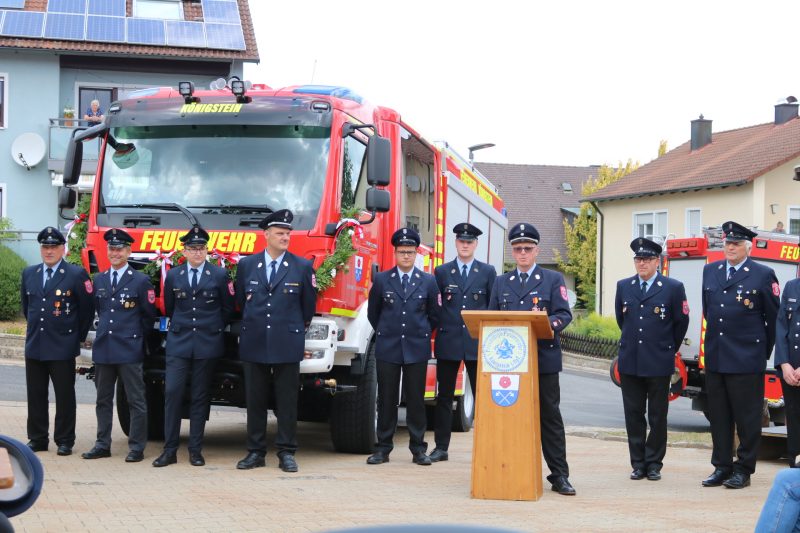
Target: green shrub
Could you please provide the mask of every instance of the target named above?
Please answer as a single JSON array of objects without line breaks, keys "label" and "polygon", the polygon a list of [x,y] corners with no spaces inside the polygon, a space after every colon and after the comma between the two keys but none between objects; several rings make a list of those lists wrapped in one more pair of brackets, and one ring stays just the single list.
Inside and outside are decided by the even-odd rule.
[{"label": "green shrub", "polygon": [[567,329],[570,333],[605,339],[607,340],[618,341],[620,337],[620,331],[615,319],[612,317],[603,316],[593,312],[587,316],[574,321],[569,325]]},{"label": "green shrub", "polygon": [[23,269],[27,266],[25,261],[10,249],[0,243],[0,320],[13,320],[19,318],[21,314],[20,290],[21,284],[21,276]]}]

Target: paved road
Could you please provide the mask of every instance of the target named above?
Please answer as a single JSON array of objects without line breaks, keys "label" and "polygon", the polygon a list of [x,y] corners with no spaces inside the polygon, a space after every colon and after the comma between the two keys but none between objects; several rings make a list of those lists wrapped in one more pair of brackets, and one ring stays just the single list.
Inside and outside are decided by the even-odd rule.
[{"label": "paved road", "polygon": [[[620,391],[606,375],[569,370],[562,373],[561,379],[562,401],[562,412],[567,426],[616,428],[624,428],[624,418]],[[669,429],[679,431],[709,431],[709,425],[702,413],[691,410],[690,401],[682,397],[671,403],[669,415]],[[24,370],[23,366],[17,365],[1,365],[0,370],[0,401],[26,401]],[[95,400],[94,383],[79,375],[76,381],[77,402],[83,404],[93,404]],[[51,401],[55,400],[51,391]]]}]

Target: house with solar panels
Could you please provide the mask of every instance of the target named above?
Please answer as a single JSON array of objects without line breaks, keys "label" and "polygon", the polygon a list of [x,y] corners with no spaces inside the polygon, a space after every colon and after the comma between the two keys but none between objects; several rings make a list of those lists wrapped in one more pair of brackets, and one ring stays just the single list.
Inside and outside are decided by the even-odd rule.
[{"label": "house with solar panels", "polygon": [[[46,224],[62,227],[73,217],[58,210],[58,197],[67,142],[75,129],[92,125],[84,119],[94,99],[98,101],[100,112],[105,112],[111,103],[152,87],[177,87],[179,81],[193,81],[196,86],[203,87],[220,78],[242,77],[244,62],[257,62],[259,58],[247,0],[0,0],[0,216],[12,219],[18,238],[7,243],[29,262],[40,261],[35,236]],[[82,170],[81,190],[91,190],[93,173],[97,164],[97,147],[87,143]]]}]

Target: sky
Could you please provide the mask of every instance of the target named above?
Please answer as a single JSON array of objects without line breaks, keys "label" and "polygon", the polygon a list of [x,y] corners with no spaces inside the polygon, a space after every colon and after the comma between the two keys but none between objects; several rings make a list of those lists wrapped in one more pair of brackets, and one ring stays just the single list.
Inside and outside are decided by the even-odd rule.
[{"label": "sky", "polygon": [[661,139],[672,149],[689,140],[691,121],[703,113],[716,132],[774,121],[774,105],[791,94],[800,98],[800,10],[796,1],[613,1],[405,0],[401,2],[351,0],[287,2],[249,0],[261,62],[245,66],[245,78],[274,87],[312,83],[347,86],[375,104],[393,108],[428,141],[446,141],[465,157],[471,144],[494,143],[495,147],[475,152],[477,162],[587,166],[631,160],[644,164],[655,158]]}]

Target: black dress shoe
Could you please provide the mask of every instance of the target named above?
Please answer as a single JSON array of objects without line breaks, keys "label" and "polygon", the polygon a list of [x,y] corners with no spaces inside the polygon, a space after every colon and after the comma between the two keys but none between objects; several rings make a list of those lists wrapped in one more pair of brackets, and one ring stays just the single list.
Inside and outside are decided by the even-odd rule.
[{"label": "black dress shoe", "polygon": [[292,473],[298,471],[298,466],[293,454],[285,453],[279,456],[279,466],[282,471]]},{"label": "black dress shoe", "polygon": [[639,468],[637,468],[632,471],[630,475],[630,479],[633,480],[640,480],[645,478],[646,474],[644,470]]},{"label": "black dress shoe", "polygon": [[59,445],[57,451],[57,455],[60,456],[67,456],[71,455],[73,451],[72,446],[64,445]]},{"label": "black dress shoe", "polygon": [[750,485],[750,475],[745,473],[739,472],[735,472],[730,478],[723,482],[724,486],[731,489],[739,489],[744,488]]},{"label": "black dress shoe", "polygon": [[110,450],[101,448],[94,446],[90,451],[82,453],[81,456],[84,459],[94,459],[110,457],[111,455]]},{"label": "black dress shoe", "polygon": [[717,468],[711,475],[701,482],[702,486],[709,487],[714,487],[721,486],[725,480],[726,480],[731,476],[730,472],[722,469]]},{"label": "black dress shoe", "polygon": [[39,443],[32,441],[28,441],[27,446],[34,452],[43,452],[48,451],[48,443]]},{"label": "black dress shoe", "polygon": [[653,469],[651,469],[647,471],[647,479],[651,481],[657,481],[661,480],[661,474],[659,470]]},{"label": "black dress shoe", "polygon": [[570,483],[566,476],[560,476],[555,479],[552,483],[551,490],[557,492],[562,495],[573,496],[576,494],[576,491]]},{"label": "black dress shoe", "polygon": [[447,450],[443,450],[435,448],[429,456],[431,462],[436,462],[447,461],[449,458]]},{"label": "black dress shoe", "polygon": [[190,452],[190,464],[193,466],[205,466],[205,460],[203,456],[200,452]]},{"label": "black dress shoe", "polygon": [[368,457],[367,464],[374,465],[381,464],[389,462],[389,454],[379,451]]},{"label": "black dress shoe", "polygon": [[431,458],[423,452],[418,452],[413,454],[412,462],[418,465],[425,466],[431,466],[432,462]]},{"label": "black dress shoe", "polygon": [[257,452],[250,451],[246,457],[238,462],[236,468],[239,469],[252,469],[258,467],[265,467],[266,463],[265,458]]},{"label": "black dress shoe", "polygon": [[143,451],[135,451],[131,450],[125,459],[125,462],[130,463],[141,462],[144,458]]},{"label": "black dress shoe", "polygon": [[176,454],[173,452],[164,451],[152,462],[152,466],[157,467],[163,467],[167,466],[171,464],[177,464],[177,459]]}]

